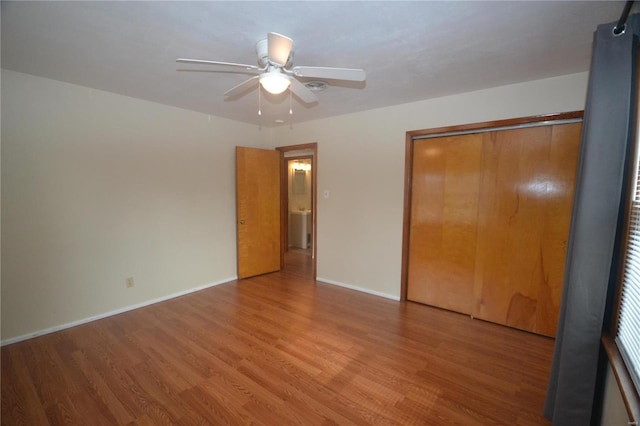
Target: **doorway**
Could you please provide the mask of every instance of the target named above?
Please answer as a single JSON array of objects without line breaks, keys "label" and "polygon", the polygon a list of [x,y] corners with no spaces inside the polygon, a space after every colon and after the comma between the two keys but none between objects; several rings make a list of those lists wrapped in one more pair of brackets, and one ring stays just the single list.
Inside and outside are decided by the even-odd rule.
[{"label": "doorway", "polygon": [[295,145],[275,148],[280,152],[281,175],[281,228],[281,269],[289,271],[293,270],[303,272],[316,280],[317,250],[316,238],[317,232],[316,210],[317,190],[317,143],[309,144]]}]

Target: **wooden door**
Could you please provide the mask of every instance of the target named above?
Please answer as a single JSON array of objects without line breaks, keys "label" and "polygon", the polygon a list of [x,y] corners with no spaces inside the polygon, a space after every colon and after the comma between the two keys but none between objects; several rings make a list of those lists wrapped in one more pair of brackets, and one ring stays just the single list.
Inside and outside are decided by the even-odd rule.
[{"label": "wooden door", "polygon": [[478,318],[550,336],[555,334],[560,303],[578,152],[581,124],[575,123],[485,132],[413,141],[413,152],[410,223],[407,274],[407,299],[472,315]]},{"label": "wooden door", "polygon": [[280,157],[279,152],[275,151],[251,148],[236,147],[236,189],[237,211],[237,262],[239,279],[276,271],[280,269],[280,182],[279,167]]},{"label": "wooden door", "polygon": [[483,181],[481,187],[478,223],[478,236],[475,293],[474,317],[550,336],[555,335],[559,312],[576,170],[581,124],[574,123],[485,133],[483,147]]},{"label": "wooden door", "polygon": [[480,187],[480,172],[482,157],[482,134],[426,139],[415,142],[414,149],[408,279],[407,298],[411,300],[463,313],[470,313],[473,305],[473,288],[475,265],[478,204]]}]

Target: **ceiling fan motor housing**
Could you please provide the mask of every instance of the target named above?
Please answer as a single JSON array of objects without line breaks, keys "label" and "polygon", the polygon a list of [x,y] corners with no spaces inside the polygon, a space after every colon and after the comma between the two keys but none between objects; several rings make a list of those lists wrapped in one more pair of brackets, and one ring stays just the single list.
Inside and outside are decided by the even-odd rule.
[{"label": "ceiling fan motor housing", "polygon": [[[256,43],[255,49],[256,51],[259,66],[264,67],[269,65],[268,54],[268,39],[262,39]],[[293,48],[290,53],[284,68],[288,68],[292,65],[293,61]]]}]

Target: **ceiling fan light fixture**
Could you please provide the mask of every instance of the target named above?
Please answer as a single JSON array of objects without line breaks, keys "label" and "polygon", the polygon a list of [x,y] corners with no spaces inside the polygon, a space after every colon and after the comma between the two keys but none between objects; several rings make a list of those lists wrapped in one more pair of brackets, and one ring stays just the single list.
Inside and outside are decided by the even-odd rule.
[{"label": "ceiling fan light fixture", "polygon": [[268,92],[275,95],[284,92],[288,88],[291,83],[290,78],[283,74],[270,72],[262,75],[259,80],[264,89]]}]

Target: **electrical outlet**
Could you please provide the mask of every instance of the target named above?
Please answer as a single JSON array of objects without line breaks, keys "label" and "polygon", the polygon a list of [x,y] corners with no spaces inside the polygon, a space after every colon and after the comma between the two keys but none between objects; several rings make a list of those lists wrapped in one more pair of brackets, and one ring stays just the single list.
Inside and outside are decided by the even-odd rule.
[{"label": "electrical outlet", "polygon": [[135,283],[134,282],[134,278],[132,277],[128,277],[130,278],[126,278],[126,288],[130,288],[134,287]]}]

